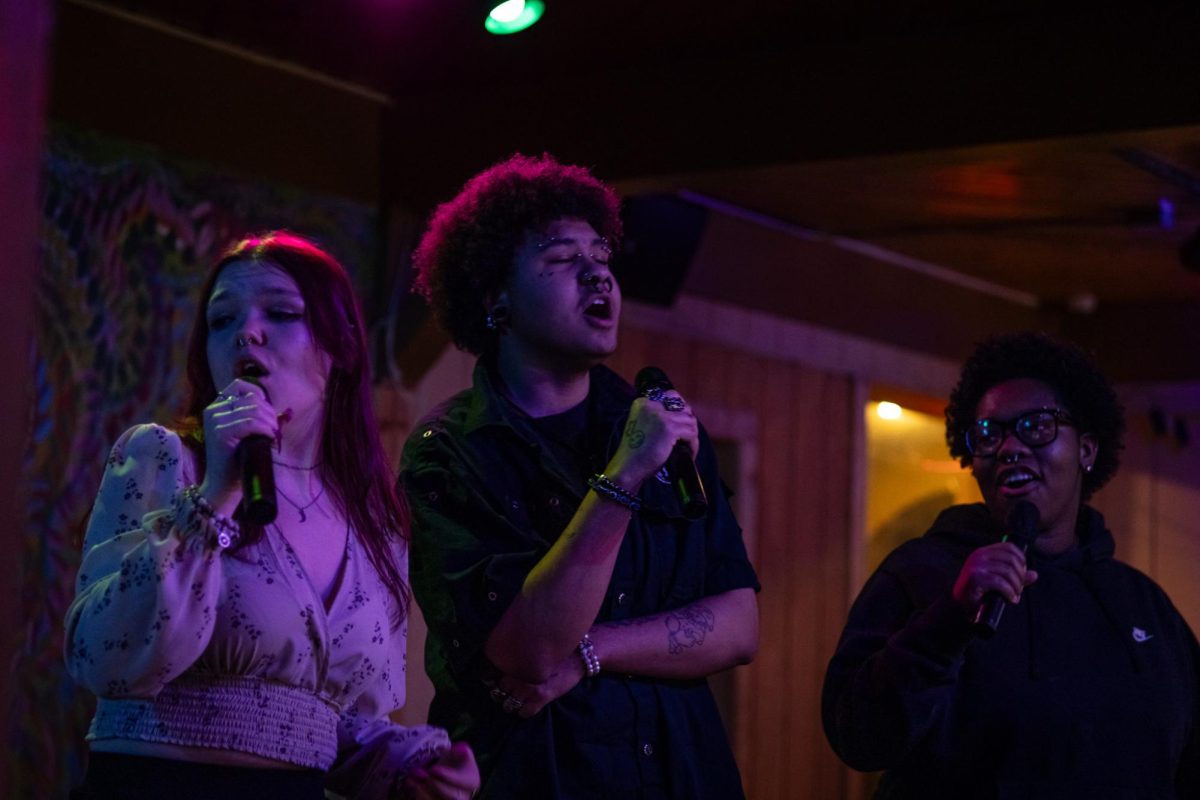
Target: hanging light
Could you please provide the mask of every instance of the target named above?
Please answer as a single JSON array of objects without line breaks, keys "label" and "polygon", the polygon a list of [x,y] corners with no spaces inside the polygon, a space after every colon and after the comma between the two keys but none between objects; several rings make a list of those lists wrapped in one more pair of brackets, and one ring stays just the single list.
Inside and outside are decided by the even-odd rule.
[{"label": "hanging light", "polygon": [[486,31],[496,35],[507,35],[522,31],[536,23],[544,13],[544,2],[540,0],[505,0],[504,2],[492,3],[484,24]]}]

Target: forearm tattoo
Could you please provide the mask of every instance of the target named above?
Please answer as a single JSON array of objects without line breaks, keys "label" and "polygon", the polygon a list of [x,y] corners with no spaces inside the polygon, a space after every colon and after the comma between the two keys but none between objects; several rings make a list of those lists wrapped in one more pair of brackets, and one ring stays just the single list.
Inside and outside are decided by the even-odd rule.
[{"label": "forearm tattoo", "polygon": [[702,645],[707,632],[714,630],[715,624],[715,614],[705,606],[697,604],[667,614],[664,620],[668,633],[669,653],[674,654],[680,653],[686,648]]},{"label": "forearm tattoo", "polygon": [[646,437],[644,432],[639,429],[635,420],[629,420],[624,431],[624,435],[628,444],[631,449],[637,449],[644,445]]}]

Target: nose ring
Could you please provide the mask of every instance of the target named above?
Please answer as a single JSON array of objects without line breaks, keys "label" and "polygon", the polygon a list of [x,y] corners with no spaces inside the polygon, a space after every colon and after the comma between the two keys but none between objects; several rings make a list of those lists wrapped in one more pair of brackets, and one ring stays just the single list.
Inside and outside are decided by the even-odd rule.
[{"label": "nose ring", "polygon": [[613,282],[611,276],[606,276],[602,278],[599,274],[593,273],[585,273],[581,279],[581,283],[588,287],[595,292],[606,291],[611,293],[613,286]]}]

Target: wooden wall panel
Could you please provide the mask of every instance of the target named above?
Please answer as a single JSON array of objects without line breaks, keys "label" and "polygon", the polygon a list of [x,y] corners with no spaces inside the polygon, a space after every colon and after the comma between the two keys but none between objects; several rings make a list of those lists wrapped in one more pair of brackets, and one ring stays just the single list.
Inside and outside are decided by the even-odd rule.
[{"label": "wooden wall panel", "polygon": [[756,464],[742,466],[757,478],[757,567],[763,590],[760,596],[760,649],[756,662],[740,670],[736,680],[736,750],[750,800],[836,799],[845,793],[846,771],[827,745],[820,725],[820,690],[825,667],[846,616],[849,573],[847,540],[850,535],[852,379],[664,332],[624,329],[620,350],[609,364],[630,379],[648,362],[663,368],[688,399],[711,408],[752,413],[759,422]]}]

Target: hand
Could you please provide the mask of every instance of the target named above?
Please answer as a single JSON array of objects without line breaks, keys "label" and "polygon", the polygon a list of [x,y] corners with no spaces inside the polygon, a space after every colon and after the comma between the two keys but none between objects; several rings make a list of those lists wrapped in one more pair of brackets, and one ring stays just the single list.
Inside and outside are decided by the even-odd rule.
[{"label": "hand", "polygon": [[527,683],[508,675],[502,676],[491,689],[492,699],[505,710],[522,718],[529,718],[535,715],[547,705],[567,693],[578,684],[585,674],[582,659],[573,651],[561,665],[547,680],[535,684]]},{"label": "hand", "polygon": [[260,386],[242,379],[235,379],[220,391],[212,403],[203,410],[203,420],[206,465],[204,480],[199,489],[219,513],[230,514],[240,500],[240,475],[236,455],[238,445],[248,436],[260,434],[276,440],[279,435],[281,420]]},{"label": "hand", "polygon": [[415,800],[468,800],[480,789],[481,779],[473,752],[468,744],[460,741],[455,743],[439,757],[424,768],[418,768],[409,773],[404,785],[407,795]]},{"label": "hand", "polygon": [[[698,422],[690,407],[685,404],[681,409],[672,411],[665,407],[662,402],[639,397],[633,403],[626,421],[620,445],[605,471],[609,478],[631,491],[636,491],[643,481],[655,473],[664,465],[676,443],[682,441],[687,443],[694,458],[699,448]],[[674,397],[678,403],[683,399],[673,389],[663,395],[663,400]]]},{"label": "hand", "polygon": [[956,580],[952,593],[953,600],[970,614],[974,614],[979,604],[987,592],[997,592],[1010,603],[1019,603],[1022,590],[1037,579],[1037,572],[1027,568],[1025,555],[1011,542],[1000,542],[982,547],[972,552],[964,564]]}]

